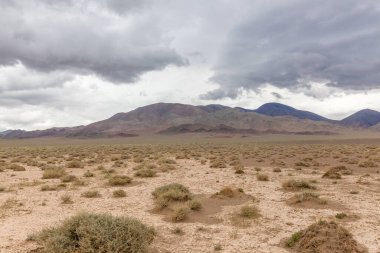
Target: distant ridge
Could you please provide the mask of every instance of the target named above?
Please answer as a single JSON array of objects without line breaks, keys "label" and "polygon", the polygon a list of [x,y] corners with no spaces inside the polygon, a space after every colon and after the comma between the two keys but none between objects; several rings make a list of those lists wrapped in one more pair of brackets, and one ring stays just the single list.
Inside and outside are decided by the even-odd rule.
[{"label": "distant ridge", "polygon": [[299,110],[281,103],[267,103],[254,110],[239,107],[235,108],[217,104],[197,106],[175,103],[157,103],[137,108],[129,112],[118,113],[107,119],[84,126],[72,127],[52,128],[44,130],[30,131],[17,130],[6,132],[3,137],[10,138],[61,137],[130,137],[146,134],[166,134],[199,133],[256,134],[302,134],[306,135],[321,134],[327,135],[340,133],[349,131],[366,129],[373,131],[379,131],[380,113],[372,110],[363,110],[352,115],[341,121],[331,120],[311,112]]},{"label": "distant ridge", "polygon": [[283,104],[277,103],[267,103],[252,111],[254,111],[254,112],[269,116],[292,116],[301,119],[308,119],[316,121],[320,121],[333,122],[333,120],[328,119],[317,114],[311,112],[300,110],[298,110],[292,107]]},{"label": "distant ridge", "polygon": [[349,116],[340,121],[342,125],[347,126],[364,128],[368,128],[374,126],[379,123],[380,123],[380,112],[373,110],[368,109],[364,109]]}]

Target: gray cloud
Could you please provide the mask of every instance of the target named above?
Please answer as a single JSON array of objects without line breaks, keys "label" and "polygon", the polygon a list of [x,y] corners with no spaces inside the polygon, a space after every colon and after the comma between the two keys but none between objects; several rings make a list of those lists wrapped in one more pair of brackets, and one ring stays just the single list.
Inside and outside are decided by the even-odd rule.
[{"label": "gray cloud", "polygon": [[213,97],[224,92],[226,96],[239,88],[256,90],[268,83],[281,88],[297,89],[305,86],[312,82],[323,82],[330,86],[346,89],[361,90],[380,88],[380,25],[380,5],[378,1],[370,0],[358,1],[354,0],[306,1],[299,0],[297,1],[287,1],[287,5],[271,8],[243,23],[230,33],[222,51],[220,59],[214,68],[215,74],[211,80],[221,85],[220,89],[205,95],[200,98]]},{"label": "gray cloud", "polygon": [[[13,65],[19,61],[29,68],[44,72],[63,70],[81,74],[94,74],[117,83],[134,82],[143,74],[149,71],[160,70],[171,64],[182,66],[187,63],[170,45],[170,39],[161,28],[157,26],[147,13],[134,13],[134,9],[141,6],[140,1],[78,1],[74,2],[66,1],[62,2],[54,1],[49,4],[45,2],[21,0],[14,4],[0,4],[0,24],[7,24],[0,31],[1,44],[0,51],[0,65]],[[105,4],[114,10],[124,11],[128,9],[132,12],[122,16],[102,11]]]}]

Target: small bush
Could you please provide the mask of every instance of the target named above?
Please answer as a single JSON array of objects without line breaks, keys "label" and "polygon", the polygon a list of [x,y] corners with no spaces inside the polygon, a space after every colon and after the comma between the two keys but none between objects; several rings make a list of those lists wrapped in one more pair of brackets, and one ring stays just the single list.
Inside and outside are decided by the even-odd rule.
[{"label": "small bush", "polygon": [[99,192],[95,190],[89,190],[91,191],[86,191],[81,194],[82,197],[89,198],[97,198],[101,196]]},{"label": "small bush", "polygon": [[334,216],[338,219],[343,219],[347,217],[347,214],[343,213],[338,213]]},{"label": "small bush", "polygon": [[282,186],[285,189],[290,190],[307,189],[316,189],[316,187],[305,181],[301,180],[300,181],[292,179],[293,180],[289,180],[283,183]]},{"label": "small bush", "polygon": [[262,174],[257,174],[256,177],[258,181],[269,181],[269,179],[268,175]]},{"label": "small bush", "polygon": [[62,196],[61,199],[61,203],[64,204],[72,204],[73,202],[70,195],[66,194]]},{"label": "small bush", "polygon": [[126,197],[126,192],[124,190],[121,189],[113,191],[113,197],[116,198],[121,198]]},{"label": "small bush", "polygon": [[260,216],[259,213],[258,209],[256,207],[246,206],[242,206],[239,212],[239,216],[243,218],[253,219],[258,217]]},{"label": "small bush", "polygon": [[235,191],[230,187],[224,187],[224,188],[215,194],[213,195],[216,196],[221,196],[231,198],[235,196]]},{"label": "small bush", "polygon": [[92,172],[88,171],[87,171],[82,175],[85,177],[93,177],[94,175]]},{"label": "small bush", "polygon": [[42,179],[55,179],[63,177],[66,173],[64,169],[60,168],[56,168],[54,169],[47,169],[43,171]]},{"label": "small bush", "polygon": [[188,202],[188,206],[191,210],[198,211],[202,208],[202,204],[198,201],[194,200],[192,200]]},{"label": "small bush", "polygon": [[293,234],[292,235],[288,240],[287,239],[286,246],[291,247],[292,247],[301,239],[302,235],[302,233],[301,232],[297,232]]},{"label": "small bush", "polygon": [[67,164],[67,168],[82,168],[84,167],[82,162],[80,161],[72,161],[68,163]]},{"label": "small bush", "polygon": [[10,170],[17,171],[24,171],[26,170],[25,167],[22,166],[17,164],[12,164],[8,166],[9,171]]},{"label": "small bush", "polygon": [[156,176],[156,171],[149,169],[144,169],[137,171],[135,174],[135,176],[140,177],[152,177]]},{"label": "small bush", "polygon": [[133,180],[130,177],[121,175],[117,175],[113,176],[113,177],[109,179],[109,185],[114,186],[123,186],[128,184]]},{"label": "small bush", "polygon": [[172,214],[171,215],[171,220],[174,222],[178,222],[182,221],[186,219],[189,212],[189,209],[185,207],[181,207],[174,209]]},{"label": "small bush", "polygon": [[61,178],[61,182],[65,183],[72,182],[78,179],[77,178],[77,177],[73,175],[66,175],[62,177]]},{"label": "small bush", "polygon": [[95,214],[83,213],[72,217],[65,221],[59,226],[55,228],[43,230],[37,235],[29,238],[35,238],[38,242],[44,246],[44,252],[49,253],[72,253],[70,252],[91,253],[97,252],[106,253],[126,253],[124,252],[139,253],[146,252],[149,245],[152,241],[154,237],[154,230],[148,227],[137,220],[125,217],[116,217],[106,214]]}]

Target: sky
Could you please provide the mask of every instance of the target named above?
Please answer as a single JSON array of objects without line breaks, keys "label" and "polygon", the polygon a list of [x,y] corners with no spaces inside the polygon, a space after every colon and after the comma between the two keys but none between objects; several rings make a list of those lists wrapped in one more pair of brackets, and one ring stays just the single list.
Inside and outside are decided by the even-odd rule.
[{"label": "sky", "polygon": [[29,130],[82,125],[108,118],[119,112],[127,112],[141,106],[159,102],[168,102],[198,105],[217,104],[254,109],[267,102],[279,102],[304,110],[308,110],[333,119],[341,119],[361,109],[368,108],[380,111],[380,0],[270,0],[103,0],[0,0],[0,130],[13,129]]}]

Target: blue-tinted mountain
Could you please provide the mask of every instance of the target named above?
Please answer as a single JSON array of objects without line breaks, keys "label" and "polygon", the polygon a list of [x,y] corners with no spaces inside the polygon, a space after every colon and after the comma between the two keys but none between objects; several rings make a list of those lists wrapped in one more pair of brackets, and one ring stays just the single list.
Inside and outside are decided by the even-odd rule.
[{"label": "blue-tinted mountain", "polygon": [[373,110],[368,109],[364,109],[349,116],[340,121],[341,124],[345,126],[367,128],[374,126],[379,123],[380,123],[380,112]]}]

